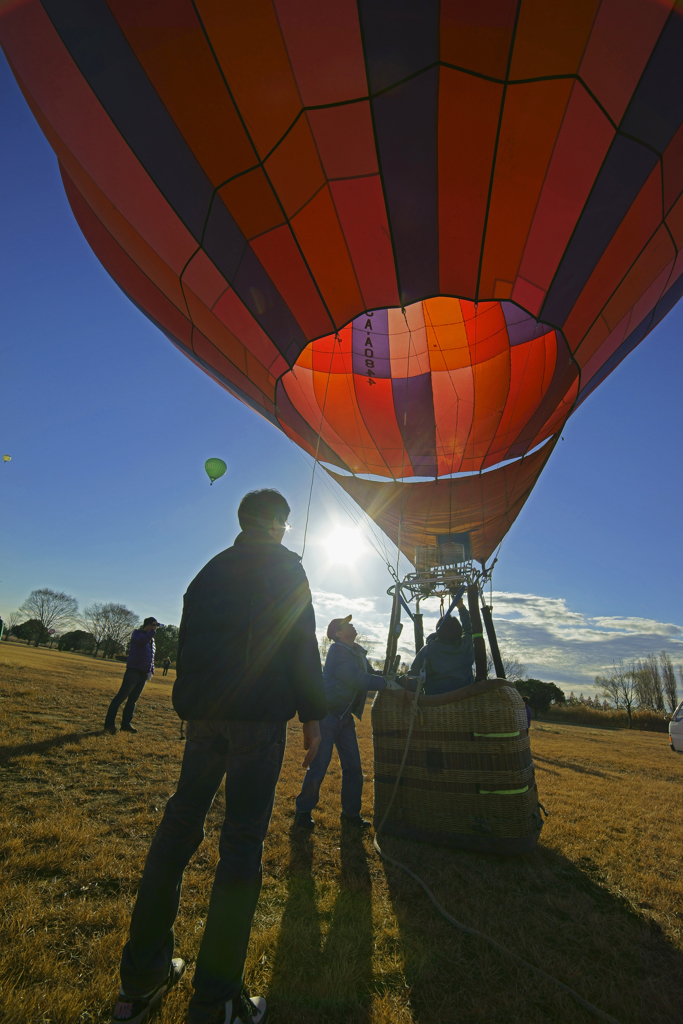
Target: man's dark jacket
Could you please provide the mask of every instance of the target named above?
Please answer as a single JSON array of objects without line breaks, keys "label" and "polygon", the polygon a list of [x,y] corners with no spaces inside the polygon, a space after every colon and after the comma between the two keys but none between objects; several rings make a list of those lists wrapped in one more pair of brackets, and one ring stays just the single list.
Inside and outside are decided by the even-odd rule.
[{"label": "man's dark jacket", "polygon": [[155,639],[155,630],[144,631],[136,629],[132,632],[126,667],[142,672],[147,676],[154,673]]},{"label": "man's dark jacket", "polygon": [[265,530],[247,530],[238,535],[234,544],[208,562],[187,588],[180,628],[176,680],[173,689],[173,705],[181,719],[221,719],[255,721],[284,721],[297,714],[302,722],[324,719],[327,709],[310,589],[299,556],[275,542]]}]

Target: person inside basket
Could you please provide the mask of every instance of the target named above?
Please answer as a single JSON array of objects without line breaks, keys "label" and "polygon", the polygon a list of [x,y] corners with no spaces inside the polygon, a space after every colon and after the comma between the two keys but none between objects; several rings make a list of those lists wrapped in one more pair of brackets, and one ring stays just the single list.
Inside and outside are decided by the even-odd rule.
[{"label": "person inside basket", "polygon": [[318,804],[320,791],[335,745],[338,753],[342,770],[341,799],[342,810],[341,817],[342,824],[364,829],[370,824],[360,816],[363,778],[360,754],[353,716],[362,717],[368,690],[400,689],[394,679],[372,670],[367,660],[365,649],[355,642],[357,631],[351,623],[352,614],[342,618],[333,619],[328,626],[327,635],[332,642],[328,651],[323,672],[327,702],[328,714],[320,723],[321,740],[317,755],[310,764],[304,777],[301,791],[296,800],[295,825],[302,828],[313,828],[315,824],[310,813]]},{"label": "person inside basket", "polygon": [[421,673],[425,672],[424,693],[431,696],[447,693],[469,685],[474,682],[473,666],[474,652],[469,611],[461,598],[457,605],[461,623],[449,615],[438,621],[436,633],[432,635],[414,660],[409,674],[408,689],[415,690]]}]

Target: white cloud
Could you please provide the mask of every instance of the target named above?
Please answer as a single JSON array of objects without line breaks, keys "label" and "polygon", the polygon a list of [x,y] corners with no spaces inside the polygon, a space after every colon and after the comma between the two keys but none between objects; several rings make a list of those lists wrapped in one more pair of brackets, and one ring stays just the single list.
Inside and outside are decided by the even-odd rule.
[{"label": "white cloud", "polygon": [[[556,682],[566,690],[593,692],[595,675],[606,673],[615,661],[643,658],[648,654],[667,649],[676,663],[683,657],[683,626],[644,618],[613,615],[592,616],[570,609],[564,598],[548,598],[530,594],[493,592],[494,619],[500,645],[506,655],[525,663],[529,676]],[[353,612],[355,627],[374,643],[370,654],[377,659],[383,657],[390,611],[389,599],[385,596],[349,599],[342,595],[319,590],[313,593],[320,636],[324,636],[329,619]],[[404,613],[404,629],[398,649],[406,662],[414,656],[412,624]],[[439,613],[439,602],[433,599],[423,603],[425,634],[433,630]]]},{"label": "white cloud", "polygon": [[345,616],[350,613],[355,614],[376,614],[375,609],[376,598],[349,598],[340,594],[313,589],[312,593],[314,605],[317,613],[319,612],[322,617],[329,612],[329,618]]},{"label": "white cloud", "polygon": [[[385,650],[390,608],[390,601],[389,597],[348,598],[341,594],[313,589],[312,593],[316,616],[319,640],[326,635],[327,625],[331,619],[344,616],[351,613],[355,627],[362,636],[368,639],[370,644],[366,644],[370,656],[374,659],[382,658]],[[402,656],[407,660],[410,656],[408,646]]]}]

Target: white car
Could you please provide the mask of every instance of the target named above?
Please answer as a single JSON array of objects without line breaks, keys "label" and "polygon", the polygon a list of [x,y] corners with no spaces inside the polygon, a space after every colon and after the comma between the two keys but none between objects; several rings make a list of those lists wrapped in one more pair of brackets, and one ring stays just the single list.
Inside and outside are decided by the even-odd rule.
[{"label": "white car", "polygon": [[669,726],[670,746],[673,751],[683,753],[683,702],[681,702],[674,713],[670,722]]}]

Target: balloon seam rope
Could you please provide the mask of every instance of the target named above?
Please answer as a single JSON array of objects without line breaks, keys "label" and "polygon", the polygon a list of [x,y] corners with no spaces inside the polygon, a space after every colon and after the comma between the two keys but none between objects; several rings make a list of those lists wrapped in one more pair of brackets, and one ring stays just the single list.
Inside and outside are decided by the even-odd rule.
[{"label": "balloon seam rope", "polygon": [[410,706],[410,719],[406,743],[389,802],[373,839],[373,845],[379,857],[405,872],[419,884],[441,916],[459,931],[483,941],[517,963],[529,969],[540,978],[550,982],[567,994],[592,1015],[611,1024],[621,1024],[618,1020],[587,1001],[568,985],[513,952],[493,938],[459,921],[446,911],[436,898],[422,878],[404,863],[395,859],[383,851],[379,843],[379,837],[393,805],[398,789],[407,758],[418,708],[418,701],[422,683],[418,682],[414,698]]},{"label": "balloon seam rope", "polygon": [[[404,485],[404,473],[406,450],[407,416],[408,398],[408,385],[410,366],[410,362],[412,343],[412,331],[409,324],[405,307],[402,305],[401,309],[408,332],[408,347],[405,384],[405,395],[402,440],[403,438],[401,464],[401,481]],[[397,535],[397,554],[395,576],[396,583],[398,586],[399,576],[399,567],[401,550],[404,490],[402,485],[401,490],[399,508],[399,519]]]},{"label": "balloon seam rope", "polygon": [[[309,519],[313,488],[318,459],[322,431],[332,366],[335,352],[335,348],[333,343],[325,389],[314,459],[311,477],[307,507],[302,550],[301,561],[303,562],[305,552]],[[335,341],[340,343],[339,333],[335,331]]]}]

